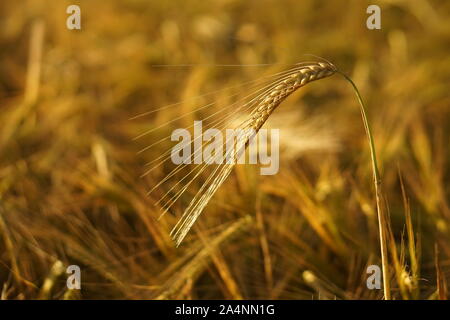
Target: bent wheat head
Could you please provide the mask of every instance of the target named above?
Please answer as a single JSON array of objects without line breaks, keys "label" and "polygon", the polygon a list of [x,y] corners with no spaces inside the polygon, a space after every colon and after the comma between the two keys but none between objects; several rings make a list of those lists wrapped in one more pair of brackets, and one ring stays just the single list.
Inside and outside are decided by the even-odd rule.
[{"label": "bent wheat head", "polygon": [[[324,62],[312,62],[293,69],[295,71],[289,73],[274,83],[272,87],[259,96],[256,106],[250,114],[249,119],[243,122],[239,127],[241,133],[237,138],[235,147],[227,157],[236,160],[244,151],[253,136],[257,133],[273,112],[287,97],[299,88],[313,81],[325,78],[334,74],[337,70],[335,66],[330,63]],[[192,200],[180,219],[171,232],[171,235],[177,246],[179,246],[211,198],[228,176],[233,168],[236,161],[220,165],[208,178]]]}]

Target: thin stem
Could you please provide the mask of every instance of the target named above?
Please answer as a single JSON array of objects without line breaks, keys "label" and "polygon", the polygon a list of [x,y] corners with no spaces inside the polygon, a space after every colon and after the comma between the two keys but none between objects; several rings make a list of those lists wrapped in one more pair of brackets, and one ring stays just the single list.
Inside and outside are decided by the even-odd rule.
[{"label": "thin stem", "polygon": [[385,300],[390,300],[391,298],[389,275],[388,255],[387,246],[387,235],[386,233],[387,229],[386,218],[382,205],[381,177],[378,168],[378,164],[376,156],[375,144],[367,118],[365,110],[365,105],[360,94],[360,93],[355,84],[347,75],[339,71],[336,72],[341,75],[351,84],[355,92],[359,102],[361,114],[370,149],[372,168],[375,188],[378,222],[381,254],[383,278],[383,287]]}]

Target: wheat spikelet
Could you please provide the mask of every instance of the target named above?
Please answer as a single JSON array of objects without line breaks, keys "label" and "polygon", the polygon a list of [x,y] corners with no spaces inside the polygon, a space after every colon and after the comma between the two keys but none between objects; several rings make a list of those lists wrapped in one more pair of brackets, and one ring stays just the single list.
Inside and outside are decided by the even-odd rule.
[{"label": "wheat spikelet", "polygon": [[313,81],[325,78],[334,74],[338,70],[331,63],[325,62],[314,62],[303,65],[294,72],[287,75],[278,81],[276,85],[259,97],[256,106],[250,114],[250,118],[242,123],[238,129],[241,129],[236,141],[235,148],[225,156],[234,160],[221,165],[214,170],[194,197],[178,222],[172,230],[171,235],[177,246],[179,246],[211,198],[231,172],[240,155],[244,152],[250,141],[259,130],[282,101],[299,88]]}]

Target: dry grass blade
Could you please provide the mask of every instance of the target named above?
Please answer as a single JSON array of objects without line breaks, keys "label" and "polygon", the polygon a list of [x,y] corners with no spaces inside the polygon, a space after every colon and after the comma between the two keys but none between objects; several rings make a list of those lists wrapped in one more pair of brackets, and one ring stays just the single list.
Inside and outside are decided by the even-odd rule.
[{"label": "dry grass blade", "polygon": [[180,259],[181,265],[173,266],[176,268],[180,267],[180,269],[166,281],[163,287],[157,295],[155,299],[165,299],[169,298],[179,290],[188,279],[195,278],[198,273],[213,256],[218,247],[233,236],[235,236],[237,232],[245,230],[253,221],[250,216],[246,216],[230,224],[208,243],[202,242],[202,244],[197,251],[188,253],[185,259]]},{"label": "dry grass blade", "polygon": [[443,274],[439,258],[440,253],[439,252],[439,248],[438,243],[435,243],[435,250],[434,248],[436,274],[437,294],[438,299],[441,300],[446,300],[447,298],[447,285],[445,277]]}]

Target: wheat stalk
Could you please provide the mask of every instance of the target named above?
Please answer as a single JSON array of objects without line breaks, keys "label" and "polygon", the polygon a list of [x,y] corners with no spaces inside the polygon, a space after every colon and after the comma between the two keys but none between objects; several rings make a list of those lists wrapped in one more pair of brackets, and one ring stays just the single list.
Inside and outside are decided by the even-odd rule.
[{"label": "wheat stalk", "polygon": [[[179,246],[212,197],[229,175],[238,159],[245,151],[251,140],[257,133],[268,119],[272,113],[288,96],[301,87],[313,81],[325,78],[337,73],[341,75],[352,85],[358,100],[365,131],[368,140],[375,191],[383,275],[384,294],[386,299],[391,299],[389,279],[389,273],[387,244],[388,218],[382,205],[381,177],[379,172],[374,141],[365,111],[365,105],[355,84],[348,76],[341,72],[330,62],[310,62],[299,64],[292,69],[275,75],[277,78],[270,84],[247,96],[253,99],[237,108],[252,109],[249,118],[238,125],[239,133],[232,149],[225,154],[225,158],[233,160],[219,165],[209,176],[191,201],[181,217],[170,233],[177,246]],[[187,189],[189,185],[205,170],[208,164],[204,164],[189,182],[169,200],[163,214],[172,206]],[[181,165],[174,170],[152,189],[156,188],[179,171],[185,165]],[[161,160],[159,164],[169,160],[166,153],[154,161]],[[192,171],[176,184],[178,185],[195,171]],[[216,122],[216,124],[223,123],[225,119]],[[211,104],[198,108],[203,109]],[[146,172],[147,175],[154,167]],[[163,198],[167,197],[169,193],[166,193]],[[150,133],[149,131],[140,136]],[[225,144],[230,143],[229,139]]]},{"label": "wheat stalk", "polygon": [[375,144],[371,130],[365,111],[365,104],[357,87],[350,77],[339,71],[336,71],[340,74],[350,83],[357,97],[359,103],[361,115],[363,121],[364,127],[368,141],[371,157],[372,171],[375,190],[379,235],[381,258],[382,263],[383,283],[384,296],[385,300],[390,300],[391,298],[388,255],[387,243],[388,239],[389,227],[388,218],[384,209],[383,202],[382,182],[378,167],[378,163],[376,153]]}]

